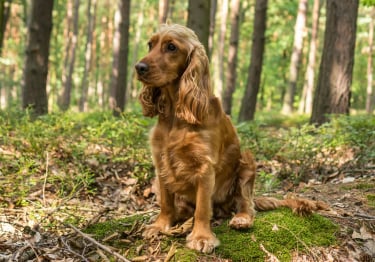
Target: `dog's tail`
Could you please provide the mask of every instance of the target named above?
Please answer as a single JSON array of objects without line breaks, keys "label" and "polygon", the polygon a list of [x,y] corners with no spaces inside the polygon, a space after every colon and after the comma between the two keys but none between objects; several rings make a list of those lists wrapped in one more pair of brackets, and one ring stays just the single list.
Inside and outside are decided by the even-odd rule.
[{"label": "dog's tail", "polygon": [[[329,206],[322,201],[315,201],[302,198],[298,198],[292,195],[287,195],[286,198],[281,200],[276,198],[270,197],[254,197],[254,209],[257,211],[267,211],[276,209],[280,207],[286,207],[292,209],[294,213],[299,215],[304,216],[308,215],[315,211],[322,210],[328,210]],[[241,158],[241,166],[240,175],[242,183],[240,183],[244,185],[241,189],[244,193],[246,190],[250,190],[245,194],[252,198],[254,194],[253,190],[255,181],[256,173],[256,163],[254,158],[250,151],[242,151]]]},{"label": "dog's tail", "polygon": [[287,207],[293,210],[293,212],[297,214],[302,216],[306,216],[310,214],[315,211],[322,210],[328,210],[329,206],[325,202],[321,201],[315,201],[306,199],[287,196],[287,198],[281,200],[276,198],[270,197],[255,197],[254,202],[256,211],[265,211],[272,210],[276,209],[280,207]]}]

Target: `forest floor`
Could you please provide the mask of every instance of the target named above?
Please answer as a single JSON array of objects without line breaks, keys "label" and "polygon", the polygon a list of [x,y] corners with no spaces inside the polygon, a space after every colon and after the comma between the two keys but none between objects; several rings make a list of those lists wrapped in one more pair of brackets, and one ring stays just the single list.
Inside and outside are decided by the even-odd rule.
[{"label": "forest floor", "polygon": [[242,232],[228,229],[226,221],[213,221],[213,229],[222,244],[212,254],[204,255],[185,248],[185,237],[192,224],[190,220],[157,239],[145,240],[142,236],[143,229],[157,214],[159,209],[152,191],[152,179],[154,175],[147,140],[147,133],[153,123],[138,115],[126,114],[120,119],[114,119],[110,113],[76,114],[51,114],[34,121],[19,113],[0,112],[0,261],[302,261],[375,261],[375,117],[340,118],[328,125],[317,128],[301,123],[276,123],[273,115],[272,121],[262,120],[264,124],[242,124],[237,127],[242,144],[254,151],[258,160],[257,195],[281,197],[290,195],[325,201],[331,209],[303,219],[286,210],[258,213],[252,229]]},{"label": "forest floor", "polygon": [[[96,224],[135,216],[147,218],[157,213],[157,207],[149,184],[138,184],[136,179],[124,177],[119,177],[114,173],[108,172],[97,179],[98,193],[93,195],[87,194],[82,191],[62,201],[55,196],[55,192],[47,184],[30,193],[27,199],[29,205],[22,207],[17,207],[10,205],[6,208],[1,208],[0,223],[0,261],[113,261],[113,256],[118,261],[127,261],[127,253],[116,246],[111,244],[110,240],[116,238],[125,243],[131,241],[142,239],[141,232],[148,219],[143,219],[132,225],[132,229],[125,234],[118,232],[96,241],[95,235],[83,233],[84,229]],[[340,226],[337,235],[338,242],[328,247],[311,248],[308,252],[296,253],[292,255],[292,261],[375,261],[375,169],[366,175],[350,176],[335,178],[323,184],[319,183],[301,184],[296,188],[291,189],[299,196],[326,201],[331,206],[331,211],[325,211],[321,214]],[[172,259],[177,247],[164,248],[144,243],[138,245],[138,251],[139,256],[132,254],[132,261],[181,261]],[[196,261],[232,261],[231,258],[212,255],[208,256],[202,256],[196,255]],[[277,257],[265,250],[263,261],[279,261]],[[72,215],[81,222],[80,230],[73,225],[79,221],[66,221]],[[275,194],[267,195],[282,195],[287,193],[279,189]]]}]

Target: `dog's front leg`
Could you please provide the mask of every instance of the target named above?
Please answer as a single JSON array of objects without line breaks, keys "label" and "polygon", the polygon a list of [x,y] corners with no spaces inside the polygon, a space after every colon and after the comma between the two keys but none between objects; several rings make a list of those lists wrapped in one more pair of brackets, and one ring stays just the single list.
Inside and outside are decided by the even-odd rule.
[{"label": "dog's front leg", "polygon": [[198,176],[196,190],[196,209],[194,215],[194,226],[192,231],[187,237],[187,247],[206,253],[211,253],[220,243],[213,233],[211,229],[210,222],[212,215],[212,196],[214,188],[215,176],[213,168],[209,168],[212,170],[206,174]]},{"label": "dog's front leg", "polygon": [[157,236],[159,232],[166,231],[171,227],[174,222],[175,216],[174,196],[166,187],[162,179],[163,178],[158,177],[156,182],[159,190],[160,196],[159,202],[161,210],[155,222],[151,225],[147,226],[143,234],[147,238],[151,238]]}]

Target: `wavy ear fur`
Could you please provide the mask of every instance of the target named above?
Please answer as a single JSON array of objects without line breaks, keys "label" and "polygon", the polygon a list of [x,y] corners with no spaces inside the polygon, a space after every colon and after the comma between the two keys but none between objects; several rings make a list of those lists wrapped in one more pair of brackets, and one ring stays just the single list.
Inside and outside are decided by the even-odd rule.
[{"label": "wavy ear fur", "polygon": [[209,62],[204,49],[203,45],[200,45],[195,47],[195,48],[190,55],[190,61],[188,66],[181,78],[180,82],[179,93],[176,109],[176,116],[186,121],[191,124],[202,124],[203,120],[208,114],[209,100],[211,93],[209,69]]},{"label": "wavy ear fur", "polygon": [[139,95],[139,101],[141,102],[143,115],[145,116],[152,117],[156,116],[159,112],[163,112],[162,103],[160,103],[161,92],[160,88],[150,87],[146,86],[143,86],[141,91]]}]

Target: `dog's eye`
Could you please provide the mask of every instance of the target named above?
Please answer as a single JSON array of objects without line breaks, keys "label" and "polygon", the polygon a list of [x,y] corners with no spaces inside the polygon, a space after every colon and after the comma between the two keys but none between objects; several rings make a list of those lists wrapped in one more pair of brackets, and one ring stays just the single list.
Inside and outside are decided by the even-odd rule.
[{"label": "dog's eye", "polygon": [[177,50],[177,47],[172,43],[168,43],[167,48],[167,50],[172,52]]}]

